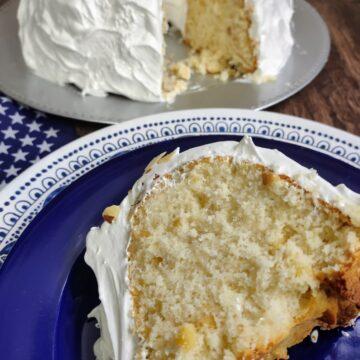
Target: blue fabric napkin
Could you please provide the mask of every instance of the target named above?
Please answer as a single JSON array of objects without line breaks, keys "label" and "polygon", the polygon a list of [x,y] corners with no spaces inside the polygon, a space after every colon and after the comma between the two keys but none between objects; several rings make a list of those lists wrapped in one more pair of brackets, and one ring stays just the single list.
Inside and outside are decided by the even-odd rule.
[{"label": "blue fabric napkin", "polygon": [[51,116],[22,105],[15,101],[0,93],[0,190],[8,183],[27,168],[51,152],[76,138],[75,128],[71,122],[55,116]]}]

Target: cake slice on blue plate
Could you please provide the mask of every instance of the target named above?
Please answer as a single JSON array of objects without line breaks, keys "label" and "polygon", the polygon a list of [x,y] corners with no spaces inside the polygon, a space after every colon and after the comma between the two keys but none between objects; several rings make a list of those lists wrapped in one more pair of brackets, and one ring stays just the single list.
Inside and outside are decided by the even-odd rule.
[{"label": "cake slice on blue plate", "polygon": [[329,329],[352,324],[359,312],[360,300],[360,197],[342,185],[334,187],[318,176],[314,170],[307,169],[275,150],[256,147],[250,138],[246,137],[240,142],[219,142],[191,149],[181,153],[177,150],[169,154],[161,154],[151,162],[122,203],[104,210],[104,224],[99,228],[93,228],[88,235],[85,259],[97,276],[101,303],[91,315],[97,317],[101,328],[101,337],[96,344],[95,351],[99,359],[285,359],[289,347],[302,341],[317,326]]}]

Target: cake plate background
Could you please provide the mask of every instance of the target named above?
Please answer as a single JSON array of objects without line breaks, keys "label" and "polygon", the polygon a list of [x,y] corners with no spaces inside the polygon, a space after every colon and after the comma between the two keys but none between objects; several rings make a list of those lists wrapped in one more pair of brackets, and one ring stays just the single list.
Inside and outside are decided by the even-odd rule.
[{"label": "cake plate background", "polygon": [[[135,117],[175,110],[216,107],[248,108],[257,110],[266,108],[287,98],[299,91],[314,79],[324,66],[328,58],[330,47],[330,39],[327,27],[321,17],[313,7],[303,0],[295,0],[294,29],[295,44],[292,55],[276,81],[264,84],[257,84],[238,81],[223,83],[210,77],[194,76],[188,91],[177,97],[174,103],[145,103],[133,101],[121,96],[113,95],[104,98],[90,97],[82,97],[77,89],[72,86],[59,86],[35,76],[26,66],[22,57],[18,35],[18,25],[16,16],[19,0],[11,0],[0,8],[0,90],[9,96],[27,105],[49,113],[80,120],[104,123],[118,123]],[[178,35],[171,35],[166,38],[169,51],[177,59],[181,59],[186,53],[186,49],[179,41]]]}]

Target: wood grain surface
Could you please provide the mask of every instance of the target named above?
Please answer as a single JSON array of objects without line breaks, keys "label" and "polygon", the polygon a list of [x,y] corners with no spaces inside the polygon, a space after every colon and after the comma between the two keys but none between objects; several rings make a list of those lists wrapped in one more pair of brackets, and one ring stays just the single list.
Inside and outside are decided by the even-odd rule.
[{"label": "wood grain surface", "polygon": [[331,51],[328,63],[315,80],[300,92],[289,99],[269,109],[273,111],[311,119],[360,135],[360,55],[359,51],[360,41],[360,0],[308,0],[320,13],[329,27],[331,38]]}]

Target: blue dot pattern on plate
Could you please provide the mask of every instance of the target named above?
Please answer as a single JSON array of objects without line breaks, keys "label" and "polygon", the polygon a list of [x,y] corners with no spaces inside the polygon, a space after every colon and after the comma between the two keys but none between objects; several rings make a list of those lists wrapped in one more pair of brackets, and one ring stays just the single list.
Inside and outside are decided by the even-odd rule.
[{"label": "blue dot pattern on plate", "polygon": [[[316,124],[316,132],[311,125],[298,118],[281,120],[282,115],[277,115],[276,120],[269,119],[267,115],[261,113],[257,116],[251,113],[241,117],[243,111],[236,111],[235,115],[219,116],[206,115],[207,110],[193,111],[187,113],[181,112],[170,116],[166,115],[165,121],[153,121],[160,115],[152,117],[145,121],[139,121],[134,125],[130,121],[104,131],[98,135],[91,136],[79,145],[75,143],[71,151],[63,152],[58,156],[53,158],[39,171],[26,178],[18,188],[14,190],[0,206],[0,263],[0,268],[5,260],[12,246],[26,227],[43,207],[47,203],[59,192],[58,188],[65,188],[78,178],[115,156],[121,153],[143,146],[147,143],[161,141],[181,136],[196,135],[225,134],[239,135],[246,134],[285,141],[306,146],[339,158],[356,167],[360,167],[359,143],[353,138],[342,135],[342,139],[329,133],[327,128]],[[51,150],[65,142],[74,135],[71,126],[60,119],[53,120],[47,118],[44,114],[30,110],[2,96],[0,100],[2,118],[5,122],[11,119],[14,129],[5,128],[6,140],[5,144],[12,141],[16,144],[17,138],[13,139],[13,133],[20,125],[27,129],[31,132],[19,140],[27,145],[23,152],[33,147],[39,150],[50,146]],[[16,155],[2,154],[0,149],[0,161],[2,156],[13,158],[17,156],[24,167],[29,164],[19,159],[24,156],[21,151]],[[31,142],[36,133],[40,137],[38,142],[33,146],[26,143]],[[54,146],[46,144],[46,136],[52,139]],[[35,120],[22,119],[26,114],[31,115]],[[55,145],[54,133],[61,135]],[[202,116],[193,116],[196,111]],[[60,123],[62,128],[56,128]],[[17,171],[15,166],[11,171]],[[9,180],[15,175],[10,175]],[[48,153],[45,148],[44,154]]]}]

